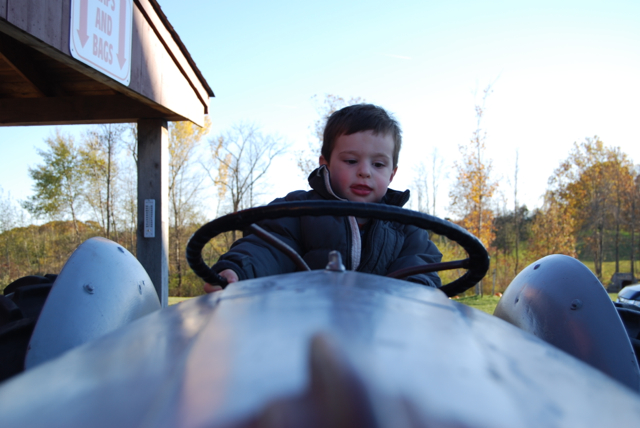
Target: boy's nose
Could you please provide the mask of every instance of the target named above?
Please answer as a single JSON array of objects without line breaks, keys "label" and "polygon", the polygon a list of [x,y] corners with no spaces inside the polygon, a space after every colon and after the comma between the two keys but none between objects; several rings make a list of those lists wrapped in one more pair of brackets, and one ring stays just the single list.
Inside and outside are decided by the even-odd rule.
[{"label": "boy's nose", "polygon": [[370,177],[370,170],[368,166],[364,165],[363,165],[359,168],[358,175],[364,178],[369,177]]}]

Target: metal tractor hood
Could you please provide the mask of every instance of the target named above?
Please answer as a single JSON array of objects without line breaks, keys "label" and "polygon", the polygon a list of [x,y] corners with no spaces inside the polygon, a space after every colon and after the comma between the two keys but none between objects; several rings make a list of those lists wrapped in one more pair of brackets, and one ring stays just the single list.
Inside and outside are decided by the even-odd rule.
[{"label": "metal tractor hood", "polygon": [[224,290],[151,313],[127,326],[17,376],[0,386],[0,419],[4,428],[32,426],[153,427],[324,427],[568,427],[637,426],[640,420],[640,395],[579,360],[504,321],[448,299],[441,291],[404,281],[353,272],[311,271],[234,283]]}]

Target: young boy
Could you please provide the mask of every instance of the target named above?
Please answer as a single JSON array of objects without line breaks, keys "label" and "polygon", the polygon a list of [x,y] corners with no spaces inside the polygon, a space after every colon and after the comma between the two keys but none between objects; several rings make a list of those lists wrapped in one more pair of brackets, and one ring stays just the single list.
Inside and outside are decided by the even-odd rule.
[{"label": "young boy", "polygon": [[[397,122],[382,108],[369,104],[359,104],[346,107],[333,113],[328,120],[325,128],[319,168],[312,172],[308,178],[312,191],[296,191],[272,202],[315,200],[343,200],[403,206],[409,200],[409,191],[399,192],[388,188],[397,170],[401,139],[401,131]],[[383,275],[411,266],[440,262],[442,256],[425,231],[414,226],[408,226],[393,222],[346,217],[323,216],[317,217],[285,218],[263,221],[260,225],[296,250],[312,269],[324,269],[328,261],[328,253],[333,250],[340,251],[346,269]],[[296,271],[294,263],[285,255],[254,235],[248,235],[234,243],[231,248],[212,268],[230,282]],[[407,280],[435,287],[442,285],[436,272],[411,276]],[[205,284],[205,292],[211,292],[222,288]]]}]

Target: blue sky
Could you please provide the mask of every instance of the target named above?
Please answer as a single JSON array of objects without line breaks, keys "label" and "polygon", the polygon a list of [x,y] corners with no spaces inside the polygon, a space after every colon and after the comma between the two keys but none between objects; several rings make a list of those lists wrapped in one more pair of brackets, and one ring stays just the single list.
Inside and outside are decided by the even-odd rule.
[{"label": "blue sky", "polygon": [[[217,96],[209,101],[214,135],[241,121],[256,122],[268,133],[278,133],[297,150],[312,142],[311,128],[317,117],[312,97],[329,93],[348,98],[358,96],[389,109],[399,120],[404,132],[404,146],[400,158],[400,168],[392,187],[402,189],[411,185],[414,165],[427,158],[436,146],[450,176],[441,182],[437,214],[446,216],[447,194],[454,175],[453,163],[458,157],[458,145],[468,142],[475,127],[474,104],[483,88],[493,83],[493,92],[487,100],[484,127],[487,133],[487,157],[492,159],[494,175],[508,201],[511,197],[516,150],[519,154],[519,198],[531,208],[539,206],[549,176],[567,155],[573,143],[597,134],[607,145],[619,147],[640,164],[640,137],[636,123],[640,122],[640,1],[444,1],[269,1],[220,1],[158,0]],[[22,199],[31,192],[27,169],[41,161],[34,151],[52,131],[52,127],[0,128],[0,146],[3,161],[0,186],[14,198]],[[263,202],[306,185],[289,154],[281,159],[270,179],[274,186]]]}]

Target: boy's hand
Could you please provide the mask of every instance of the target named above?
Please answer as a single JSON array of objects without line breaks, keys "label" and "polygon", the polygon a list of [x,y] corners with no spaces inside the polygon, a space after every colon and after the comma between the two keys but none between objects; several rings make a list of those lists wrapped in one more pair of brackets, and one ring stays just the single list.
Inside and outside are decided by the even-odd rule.
[{"label": "boy's hand", "polygon": [[205,283],[203,287],[204,291],[208,294],[213,292],[222,290],[222,287],[218,285],[212,285],[208,283]]},{"label": "boy's hand", "polygon": [[[220,272],[219,275],[227,279],[228,283],[238,282],[239,279],[237,275],[232,269],[227,269]],[[219,291],[222,290],[222,287],[218,285],[213,285],[205,283],[203,288],[206,293],[211,293],[215,291]]]}]

